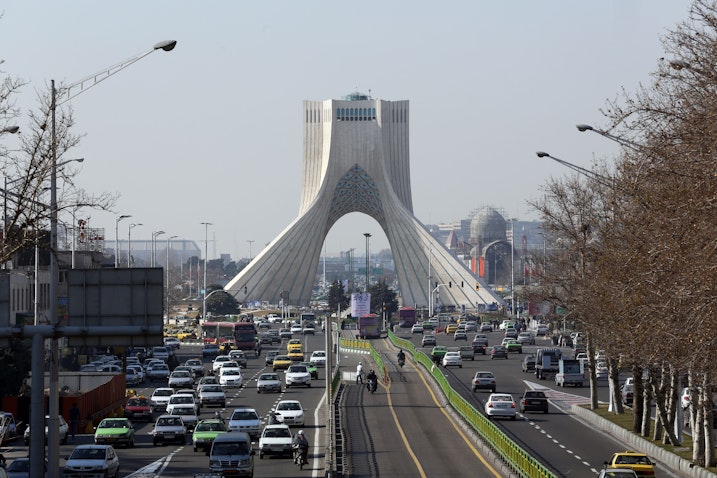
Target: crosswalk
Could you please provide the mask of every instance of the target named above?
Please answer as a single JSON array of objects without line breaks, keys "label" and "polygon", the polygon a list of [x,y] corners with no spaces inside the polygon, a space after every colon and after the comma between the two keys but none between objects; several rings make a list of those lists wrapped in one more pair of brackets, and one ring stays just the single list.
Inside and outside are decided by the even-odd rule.
[{"label": "crosswalk", "polygon": [[569,410],[574,405],[590,405],[590,398],[557,390],[552,389],[541,384],[525,380],[524,382],[529,389],[534,390],[538,390],[543,391],[546,396],[553,405],[563,410]]}]

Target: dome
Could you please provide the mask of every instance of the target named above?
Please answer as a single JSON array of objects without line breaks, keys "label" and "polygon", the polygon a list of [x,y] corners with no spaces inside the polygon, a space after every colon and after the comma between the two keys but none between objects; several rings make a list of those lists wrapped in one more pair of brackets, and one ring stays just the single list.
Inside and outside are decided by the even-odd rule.
[{"label": "dome", "polygon": [[472,243],[479,243],[485,245],[498,240],[506,241],[506,221],[500,213],[496,209],[489,207],[484,207],[477,212],[473,218],[470,225],[470,235]]}]

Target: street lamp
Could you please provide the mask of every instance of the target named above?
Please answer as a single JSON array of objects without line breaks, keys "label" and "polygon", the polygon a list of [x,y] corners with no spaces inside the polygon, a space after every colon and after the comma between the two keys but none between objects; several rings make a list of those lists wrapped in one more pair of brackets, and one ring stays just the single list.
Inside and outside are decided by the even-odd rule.
[{"label": "street lamp", "polygon": [[144,225],[141,223],[130,223],[128,227],[128,268],[132,268],[131,248],[131,232],[132,228]]},{"label": "street lamp", "polygon": [[207,222],[200,223],[205,226],[205,248],[204,261],[203,284],[203,289],[202,298],[203,296],[202,315],[203,319],[206,320],[207,314],[206,308],[207,290],[207,274],[208,252],[208,227],[214,224]]},{"label": "street lamp", "polygon": [[4,128],[0,130],[0,134],[8,133],[13,134],[20,132],[19,131],[19,126],[11,126],[7,127],[4,127]]},{"label": "street lamp", "polygon": [[121,220],[132,217],[131,215],[121,215],[116,217],[115,244],[115,268],[118,268],[120,263],[120,255],[118,231],[118,225]]},{"label": "street lamp", "polygon": [[166,248],[166,272],[165,270],[166,276],[166,312],[167,320],[169,320],[170,313],[169,306],[169,255],[170,241],[173,239],[179,237],[176,235],[167,237]]},{"label": "street lamp", "polygon": [[364,235],[366,239],[366,277],[365,292],[368,292],[369,288],[370,272],[369,266],[370,268],[369,247],[369,243],[371,235],[370,233],[364,233]]},{"label": "street lamp", "polygon": [[575,127],[581,132],[590,131],[594,132],[623,146],[638,152],[644,150],[643,146],[637,143],[627,139],[619,137],[608,132],[603,130],[598,129],[586,124],[579,124]]},{"label": "street lamp", "polygon": [[[51,116],[50,148],[51,164],[50,246],[50,266],[49,307],[52,325],[57,326],[57,309],[58,301],[57,292],[58,282],[57,243],[58,210],[57,197],[57,144],[56,107],[71,99],[157,50],[170,51],[176,46],[177,41],[164,41],[154,45],[152,49],[139,54],[121,63],[112,66],[64,87],[61,92],[67,94],[66,98],[58,102],[58,92],[55,86],[55,79],[51,80],[50,112]],[[57,478],[59,470],[59,397],[58,388],[59,378],[58,347],[57,338],[52,338],[51,343],[51,369],[49,406],[47,470],[49,478]],[[44,397],[43,374],[33,374],[31,385],[34,391],[31,397],[31,428],[35,429],[30,442],[30,476],[41,476],[44,472],[44,464],[41,457],[44,457]],[[33,351],[32,370],[43,370],[43,359],[42,350],[35,351],[35,344],[39,339],[33,337]],[[72,88],[77,88],[73,95]]]},{"label": "street lamp", "polygon": [[156,267],[156,240],[157,236],[164,234],[165,234],[165,231],[161,230],[157,231],[153,231],[152,233],[151,248],[151,267]]},{"label": "street lamp", "polygon": [[539,151],[535,154],[540,158],[547,157],[587,177],[608,188],[613,189],[615,188],[614,179],[594,172],[553,156],[546,152]]},{"label": "street lamp", "polygon": [[249,244],[249,262],[251,262],[252,258],[252,245],[255,240],[247,240],[247,241]]}]

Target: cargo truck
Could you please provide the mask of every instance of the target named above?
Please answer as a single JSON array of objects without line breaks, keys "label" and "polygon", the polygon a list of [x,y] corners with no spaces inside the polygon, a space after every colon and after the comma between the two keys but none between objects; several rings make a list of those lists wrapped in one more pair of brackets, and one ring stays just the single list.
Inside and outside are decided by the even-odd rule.
[{"label": "cargo truck", "polygon": [[559,368],[558,372],[555,376],[555,385],[564,387],[567,385],[572,385],[576,387],[583,387],[585,379],[583,371],[583,365],[580,360],[570,359],[559,359]]},{"label": "cargo truck", "polygon": [[538,379],[541,380],[554,377],[559,371],[559,364],[563,354],[559,348],[539,348],[536,353],[535,374]]}]

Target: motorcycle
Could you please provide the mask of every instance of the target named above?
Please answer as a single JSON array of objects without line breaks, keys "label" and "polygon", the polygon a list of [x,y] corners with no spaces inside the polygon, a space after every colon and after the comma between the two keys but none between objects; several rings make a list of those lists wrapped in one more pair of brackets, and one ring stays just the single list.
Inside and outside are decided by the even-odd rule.
[{"label": "motorcycle", "polygon": [[302,448],[295,445],[294,446],[294,451],[295,455],[294,462],[300,469],[301,470],[303,470],[303,466],[308,463],[308,462],[305,457],[305,453],[303,452]]},{"label": "motorcycle", "polygon": [[376,391],[377,387],[377,383],[376,379],[375,379],[371,378],[373,379],[369,379],[367,383],[367,388],[372,394]]},{"label": "motorcycle", "polygon": [[398,362],[399,367],[402,368],[405,364],[405,359],[399,359]]}]

